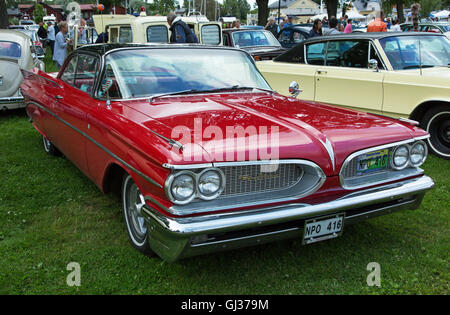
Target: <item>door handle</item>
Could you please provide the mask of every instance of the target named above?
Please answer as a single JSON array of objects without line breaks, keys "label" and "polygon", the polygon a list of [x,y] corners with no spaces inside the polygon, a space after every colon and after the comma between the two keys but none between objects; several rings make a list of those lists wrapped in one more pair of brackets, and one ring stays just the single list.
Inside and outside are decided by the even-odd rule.
[{"label": "door handle", "polygon": [[60,95],[56,95],[55,98],[55,99],[59,100],[64,98]]},{"label": "door handle", "polygon": [[317,70],[317,73],[320,74],[327,74],[327,71],[323,70]]}]

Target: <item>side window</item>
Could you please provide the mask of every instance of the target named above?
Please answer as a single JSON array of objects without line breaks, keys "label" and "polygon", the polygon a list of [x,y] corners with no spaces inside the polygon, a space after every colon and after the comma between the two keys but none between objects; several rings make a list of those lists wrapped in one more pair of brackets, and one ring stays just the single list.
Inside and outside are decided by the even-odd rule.
[{"label": "side window", "polygon": [[382,62],[381,63],[381,59],[378,54],[375,48],[371,43],[370,45],[370,54],[369,59],[374,59],[376,60],[378,64],[378,68],[382,70],[384,70],[384,66]]},{"label": "side window", "polygon": [[326,65],[331,66],[347,67],[362,68],[367,68],[368,64],[368,49],[369,45],[368,41],[329,41],[327,51]]},{"label": "side window", "polygon": [[274,59],[274,61],[288,62],[293,63],[305,63],[304,56],[304,45],[301,44],[289,50],[285,53]]},{"label": "side window", "polygon": [[106,93],[101,91],[98,92],[98,96],[102,98],[106,98],[108,97],[112,99],[118,99],[122,98],[122,95],[119,88],[116,77],[111,65],[107,63],[106,67],[105,74],[101,82],[101,86],[109,86],[108,90]]},{"label": "side window", "polygon": [[133,42],[132,37],[132,30],[130,26],[121,26],[119,32],[119,43],[129,43]]},{"label": "side window", "polygon": [[317,65],[324,65],[325,58],[325,54],[326,42],[322,42],[320,43],[316,43],[308,45],[307,44],[306,51],[306,56],[307,62],[308,64]]},{"label": "side window", "polygon": [[297,31],[294,31],[293,34],[293,41],[295,44],[299,43],[305,39],[305,36],[301,33]]},{"label": "side window", "polygon": [[112,43],[117,43],[119,40],[119,31],[118,27],[113,27],[109,28],[109,41]]},{"label": "side window", "polygon": [[98,60],[94,56],[86,55],[79,55],[78,59],[77,68],[75,76],[74,86],[82,91],[87,93],[91,93],[93,89],[95,81],[96,74],[98,70]]},{"label": "side window", "polygon": [[63,81],[71,85],[73,85],[74,81],[75,73],[77,62],[77,56],[74,56],[66,65],[66,66],[64,69],[60,78]]},{"label": "side window", "polygon": [[167,43],[168,41],[168,30],[166,26],[162,25],[153,25],[155,26],[151,26],[147,27],[147,42],[152,43]]},{"label": "side window", "polygon": [[202,26],[201,30],[202,40],[202,44],[205,44],[216,45],[220,44],[220,29],[218,25],[212,24],[214,25],[208,25]]}]

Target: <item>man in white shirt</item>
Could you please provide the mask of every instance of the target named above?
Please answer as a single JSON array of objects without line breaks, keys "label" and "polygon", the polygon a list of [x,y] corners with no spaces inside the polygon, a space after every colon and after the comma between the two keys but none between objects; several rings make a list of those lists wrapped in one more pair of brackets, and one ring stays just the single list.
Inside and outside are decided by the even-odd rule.
[{"label": "man in white shirt", "polygon": [[49,26],[47,31],[48,33],[48,37],[47,37],[50,44],[51,50],[53,56],[54,51],[55,35],[56,37],[55,30],[54,26],[52,22],[48,22]]}]

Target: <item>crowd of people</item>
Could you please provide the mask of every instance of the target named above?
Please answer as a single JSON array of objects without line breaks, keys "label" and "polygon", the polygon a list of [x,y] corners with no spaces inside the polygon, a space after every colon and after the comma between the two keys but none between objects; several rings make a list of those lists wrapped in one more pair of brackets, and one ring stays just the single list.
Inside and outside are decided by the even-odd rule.
[{"label": "crowd of people", "polygon": [[[335,16],[331,16],[329,20],[325,17],[322,19],[317,19],[307,22],[312,22],[313,25],[310,31],[310,37],[323,36],[345,33],[351,33],[353,30],[353,20],[346,15],[338,20]],[[391,21],[389,18],[386,19],[383,11],[379,11],[376,16],[367,26],[367,32],[387,32],[388,30],[395,31],[401,31],[398,20]],[[288,16],[281,21],[278,26],[275,19],[272,15],[263,29],[271,31],[276,37],[280,31],[287,27],[293,25],[293,16]]]}]

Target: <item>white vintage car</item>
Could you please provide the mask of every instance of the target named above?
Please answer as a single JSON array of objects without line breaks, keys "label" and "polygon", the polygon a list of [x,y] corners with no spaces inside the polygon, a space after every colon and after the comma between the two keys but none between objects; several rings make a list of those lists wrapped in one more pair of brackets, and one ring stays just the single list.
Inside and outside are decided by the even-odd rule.
[{"label": "white vintage car", "polygon": [[16,108],[25,107],[24,100],[19,87],[23,81],[23,77],[21,73],[20,69],[30,70],[34,68],[38,68],[44,72],[44,63],[37,58],[32,41],[31,41],[30,37],[23,33],[15,30],[0,30],[0,110],[14,109]]},{"label": "white vintage car", "polygon": [[413,120],[419,122],[421,127],[430,133],[430,138],[427,140],[431,153],[450,160],[450,42],[444,35],[429,33],[389,33],[363,33],[317,37],[308,39],[271,61],[260,61],[256,65],[273,89],[285,95],[295,95],[304,100],[314,101],[347,107],[397,118]]}]

